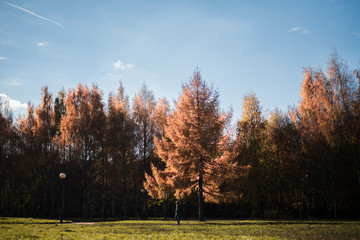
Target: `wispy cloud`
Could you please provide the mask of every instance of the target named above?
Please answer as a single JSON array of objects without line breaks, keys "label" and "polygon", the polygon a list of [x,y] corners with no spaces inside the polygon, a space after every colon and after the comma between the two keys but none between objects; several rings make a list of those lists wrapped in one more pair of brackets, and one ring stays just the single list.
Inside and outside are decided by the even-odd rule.
[{"label": "wispy cloud", "polygon": [[7,59],[7,57],[1,56],[0,57],[0,61],[8,60]]},{"label": "wispy cloud", "polygon": [[298,27],[294,27],[290,29],[289,32],[293,32],[298,31],[301,29]]},{"label": "wispy cloud", "polygon": [[37,42],[37,44],[36,42],[37,46],[42,47],[44,47],[49,44],[45,41],[42,42]]},{"label": "wispy cloud", "polygon": [[120,60],[117,61],[113,63],[112,63],[115,69],[120,69],[122,70],[131,69],[135,67],[133,64],[126,64],[124,63]]},{"label": "wispy cloud", "polygon": [[353,32],[353,35],[360,37],[360,32]]},{"label": "wispy cloud", "polygon": [[302,29],[299,27],[294,27],[289,30],[287,31],[290,33],[295,32],[299,32],[303,34],[307,34],[311,32],[308,30]]},{"label": "wispy cloud", "polygon": [[[8,104],[9,108],[14,111],[23,110],[27,108],[27,104],[25,103],[21,103],[21,101],[10,98],[8,95],[1,93],[0,94],[0,100],[2,104]],[[4,107],[3,105],[2,107]]]},{"label": "wispy cloud", "polygon": [[123,76],[120,74],[106,73],[105,77],[107,78],[114,79],[121,79]]},{"label": "wispy cloud", "polygon": [[26,9],[13,4],[6,2],[2,2],[5,4],[13,7],[23,11],[32,15],[39,18],[52,23],[58,25],[58,26],[63,27],[63,25],[55,21],[42,16],[35,13],[31,11]]},{"label": "wispy cloud", "polygon": [[21,80],[15,79],[13,80],[12,80],[8,82],[7,81],[7,85],[12,86],[19,86],[23,84]]}]

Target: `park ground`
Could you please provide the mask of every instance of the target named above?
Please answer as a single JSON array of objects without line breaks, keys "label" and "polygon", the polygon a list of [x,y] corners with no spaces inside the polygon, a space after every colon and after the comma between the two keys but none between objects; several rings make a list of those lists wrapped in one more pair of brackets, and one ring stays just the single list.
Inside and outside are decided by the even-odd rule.
[{"label": "park ground", "polygon": [[354,221],[308,220],[298,221],[264,220],[208,220],[204,222],[200,222],[195,220],[183,220],[181,225],[176,225],[175,220],[141,220],[82,222],[72,221],[68,220],[61,224],[56,220],[24,218],[0,218],[0,239],[360,239],[360,221]]}]

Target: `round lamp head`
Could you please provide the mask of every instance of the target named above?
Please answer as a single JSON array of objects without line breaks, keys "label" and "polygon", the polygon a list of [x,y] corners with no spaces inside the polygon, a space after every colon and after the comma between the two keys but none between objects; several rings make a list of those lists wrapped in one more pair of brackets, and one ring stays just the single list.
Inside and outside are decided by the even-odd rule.
[{"label": "round lamp head", "polygon": [[62,174],[61,172],[59,176],[60,178],[61,179],[65,179],[66,177],[66,175],[63,171]]}]

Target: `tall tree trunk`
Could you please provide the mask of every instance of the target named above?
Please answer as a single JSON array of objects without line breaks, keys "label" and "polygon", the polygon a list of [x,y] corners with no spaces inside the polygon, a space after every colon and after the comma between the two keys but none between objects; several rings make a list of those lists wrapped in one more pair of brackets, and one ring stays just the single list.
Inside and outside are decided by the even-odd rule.
[{"label": "tall tree trunk", "polygon": [[358,161],[357,155],[354,145],[354,144],[351,140],[351,145],[353,156],[355,168],[357,174],[358,180],[359,185],[360,183],[360,173]]},{"label": "tall tree trunk", "polygon": [[122,208],[122,219],[127,219],[127,214],[126,210],[127,204],[127,176],[126,159],[124,155],[122,160],[123,164],[123,191]]},{"label": "tall tree trunk", "polygon": [[84,159],[84,164],[83,168],[84,168],[83,172],[84,178],[83,195],[82,212],[82,216],[83,218],[87,218],[87,180],[87,161],[85,157]]},{"label": "tall tree trunk", "polygon": [[199,175],[199,184],[198,194],[199,208],[199,221],[205,221],[204,214],[204,205],[203,188],[203,180],[202,171]]},{"label": "tall tree trunk", "polygon": [[163,203],[163,215],[165,221],[167,219],[167,215],[168,201],[166,198]]},{"label": "tall tree trunk", "polygon": [[61,191],[61,199],[62,197],[61,206],[60,222],[61,224],[63,221],[63,219],[65,215],[65,183],[66,179],[62,179],[60,180],[61,182],[61,186],[62,184]]},{"label": "tall tree trunk", "polygon": [[333,157],[331,155],[331,151],[330,154],[330,170],[332,190],[332,198],[333,204],[334,218],[337,219],[337,206],[335,190],[335,183],[334,172],[334,168]]},{"label": "tall tree trunk", "polygon": [[[144,129],[143,135],[144,133],[143,150],[143,172],[144,170],[143,177],[143,181],[145,181],[146,165],[146,158],[147,150],[146,150],[148,146],[147,139],[146,128],[147,130],[147,125],[146,121],[145,121],[143,129]],[[147,210],[146,197],[146,193],[144,192],[142,192],[143,203],[142,218],[143,220],[147,219]]]},{"label": "tall tree trunk", "polygon": [[102,202],[102,216],[105,221],[106,218],[106,187],[105,170],[105,159],[103,151],[103,148],[102,150],[102,183],[103,187]]},{"label": "tall tree trunk", "polygon": [[[200,161],[199,178],[198,187],[199,187],[198,191],[199,211],[199,221],[205,221],[204,214],[204,206],[203,187],[203,172],[204,168],[203,163],[203,157],[201,154],[199,161]],[[200,117],[200,113],[199,108],[200,110],[199,101],[199,89],[197,88],[196,98],[197,110],[198,110],[197,115],[197,126],[200,132],[201,131],[202,133],[203,129],[201,127]]]},{"label": "tall tree trunk", "polygon": [[204,199],[202,185],[202,179],[203,178],[199,179],[199,221],[205,221],[204,210]]},{"label": "tall tree trunk", "polygon": [[111,197],[111,209],[112,217],[115,217],[115,202],[114,195],[112,192]]},{"label": "tall tree trunk", "polygon": [[41,214],[45,217],[48,217],[48,191],[47,193],[48,186],[47,181],[45,178],[44,191],[44,202],[43,213]]},{"label": "tall tree trunk", "polygon": [[42,171],[43,171],[43,178],[44,194],[43,198],[44,196],[43,202],[44,200],[43,212],[43,216],[48,217],[48,150],[47,152],[48,146],[49,145],[45,144],[45,147],[42,147],[44,152],[44,159]]},{"label": "tall tree trunk", "polygon": [[103,220],[106,220],[106,205],[105,198],[103,195],[102,204],[102,216]]},{"label": "tall tree trunk", "polygon": [[259,204],[260,210],[260,218],[264,218],[265,205],[263,197],[260,191],[260,200]]},{"label": "tall tree trunk", "polygon": [[137,218],[138,216],[138,203],[135,198],[133,203],[134,211],[134,217]]},{"label": "tall tree trunk", "polygon": [[337,219],[337,205],[335,193],[335,183],[333,169],[331,169],[331,176],[332,190],[332,194],[333,206],[334,214],[334,218]]},{"label": "tall tree trunk", "polygon": [[50,208],[50,212],[49,216],[52,218],[54,217],[54,213],[55,201],[55,195],[53,189],[49,190],[51,191],[51,197]]}]

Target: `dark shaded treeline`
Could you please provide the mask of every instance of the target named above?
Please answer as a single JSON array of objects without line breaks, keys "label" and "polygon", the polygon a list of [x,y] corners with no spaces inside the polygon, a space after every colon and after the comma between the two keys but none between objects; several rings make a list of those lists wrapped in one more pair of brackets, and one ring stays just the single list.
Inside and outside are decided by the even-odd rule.
[{"label": "dark shaded treeline", "polygon": [[[198,198],[198,187],[190,188],[183,192],[176,192],[177,184],[165,182],[159,185],[158,171],[166,171],[168,164],[161,159],[171,147],[155,151],[160,143],[155,140],[163,137],[171,143],[167,134],[176,130],[170,116],[182,116],[179,109],[171,109],[166,99],[156,100],[152,92],[145,85],[130,102],[121,83],[116,95],[111,93],[105,104],[102,93],[95,84],[90,88],[79,84],[76,89],[60,92],[54,97],[45,86],[42,90],[42,102],[37,106],[32,106],[29,102],[27,115],[14,121],[5,103],[1,103],[0,122],[0,216],[58,217],[61,206],[61,184],[58,173],[66,171],[65,194],[65,216],[70,217],[139,217],[167,215],[172,218],[175,196],[180,197],[186,217],[197,217]],[[205,216],[224,217],[302,218],[313,217],[338,218],[360,218],[360,212],[360,103],[360,70],[349,70],[345,61],[332,54],[326,72],[309,68],[304,69],[304,77],[300,92],[301,98],[297,106],[285,113],[275,110],[266,116],[255,94],[244,96],[242,118],[236,122],[236,135],[226,140],[230,149],[216,152],[217,156],[227,153],[227,164],[232,167],[231,178],[226,177],[211,185],[220,198],[205,198]],[[184,98],[191,102],[191,94],[185,96],[187,86],[193,84],[192,80],[183,87]],[[218,141],[221,137],[221,127],[215,137]],[[161,194],[167,186],[171,185],[165,195]],[[150,189],[154,184],[157,179],[156,188]],[[204,82],[205,94],[208,87]],[[218,174],[216,168],[212,174]]]}]

